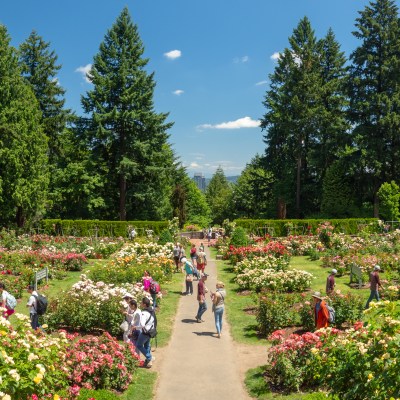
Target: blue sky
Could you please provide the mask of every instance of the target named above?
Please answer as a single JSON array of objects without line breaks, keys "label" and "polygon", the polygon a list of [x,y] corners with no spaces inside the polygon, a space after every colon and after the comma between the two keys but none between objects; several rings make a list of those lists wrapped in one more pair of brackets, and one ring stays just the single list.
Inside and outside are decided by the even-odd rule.
[{"label": "blue sky", "polygon": [[170,132],[170,142],[191,176],[196,172],[202,172],[209,178],[221,164],[227,176],[238,175],[256,153],[263,153],[265,148],[258,122],[265,111],[262,102],[268,86],[268,75],[273,71],[275,64],[274,56],[288,45],[288,38],[302,17],[308,16],[319,39],[332,27],[347,56],[359,44],[352,34],[356,15],[370,2],[362,0],[206,0],[199,1],[185,0],[85,0],[49,1],[15,0],[2,2],[0,10],[0,23],[7,27],[14,46],[18,46],[35,29],[57,54],[62,68],[58,76],[60,84],[66,89],[67,106],[81,114],[80,96],[92,87],[82,73],[91,63],[104,36],[124,7],[128,7],[133,21],[138,27],[145,49],[145,56],[149,58],[148,71],[156,73],[155,108],[157,112],[170,112],[169,119],[174,125]]}]

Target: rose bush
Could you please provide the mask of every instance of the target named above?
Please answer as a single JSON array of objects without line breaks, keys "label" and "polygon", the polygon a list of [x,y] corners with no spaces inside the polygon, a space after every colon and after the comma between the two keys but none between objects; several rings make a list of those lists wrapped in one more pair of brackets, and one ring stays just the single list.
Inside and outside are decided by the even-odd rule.
[{"label": "rose bush", "polygon": [[235,280],[241,289],[248,289],[258,291],[263,290],[261,289],[284,292],[300,292],[309,288],[314,277],[313,275],[306,271],[298,270],[277,271],[273,269],[251,269],[245,268],[242,272],[236,276]]},{"label": "rose bush", "polygon": [[58,297],[49,301],[49,308],[43,319],[48,325],[50,330],[54,330],[62,328],[67,328],[72,330],[90,333],[93,332],[106,331],[115,336],[121,334],[120,325],[123,319],[120,309],[124,306],[123,297],[126,293],[131,294],[133,298],[140,302],[142,298],[146,296],[152,301],[150,294],[144,291],[142,284],[125,284],[118,286],[101,282],[94,282],[87,278],[86,275],[81,275],[81,281],[73,285],[69,291],[60,293]]}]

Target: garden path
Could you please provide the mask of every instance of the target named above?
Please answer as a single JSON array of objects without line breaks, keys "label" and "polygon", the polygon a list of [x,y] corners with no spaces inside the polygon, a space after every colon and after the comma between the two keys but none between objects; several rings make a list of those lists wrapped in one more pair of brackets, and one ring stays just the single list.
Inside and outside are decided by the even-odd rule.
[{"label": "garden path", "polygon": [[[203,316],[204,323],[196,323],[195,316],[198,308],[197,295],[197,282],[194,281],[194,296],[184,296],[180,299],[174,324],[172,337],[170,342],[153,364],[153,368],[159,372],[155,400],[195,400],[213,397],[219,400],[243,400],[250,399],[243,385],[245,371],[250,368],[265,364],[266,354],[266,346],[253,346],[239,345],[233,342],[229,332],[229,327],[224,314],[222,338],[218,339],[215,333],[214,315],[211,310],[211,299],[207,296],[208,309]],[[214,291],[217,279],[217,270],[215,260],[211,259],[209,250],[206,246],[208,264],[205,271],[209,274],[206,286]],[[185,282],[182,276],[182,287],[184,292]],[[191,240],[198,246],[201,241]]]}]

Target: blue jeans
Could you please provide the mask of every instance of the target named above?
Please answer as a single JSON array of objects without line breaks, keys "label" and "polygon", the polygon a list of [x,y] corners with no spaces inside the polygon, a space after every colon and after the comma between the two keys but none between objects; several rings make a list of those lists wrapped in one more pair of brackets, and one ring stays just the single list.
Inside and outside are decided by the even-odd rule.
[{"label": "blue jeans", "polygon": [[219,307],[214,310],[215,323],[216,329],[218,334],[220,334],[222,330],[222,318],[224,311],[224,307]]},{"label": "blue jeans", "polygon": [[202,303],[199,302],[199,306],[197,314],[197,316],[196,316],[198,320],[201,320],[201,318],[204,313],[207,309],[207,305],[205,301]]},{"label": "blue jeans", "polygon": [[379,294],[377,290],[371,290],[370,293],[370,295],[367,301],[366,306],[365,308],[368,309],[369,307],[370,302],[374,299],[375,299],[379,302],[380,301]]},{"label": "blue jeans", "polygon": [[31,326],[34,330],[38,329],[40,325],[39,324],[39,317],[37,313],[30,313]]},{"label": "blue jeans", "polygon": [[141,332],[140,332],[138,338],[136,342],[136,349],[145,356],[145,357],[147,361],[151,361],[152,357],[151,352],[150,340],[150,336],[146,335]]},{"label": "blue jeans", "polygon": [[155,309],[157,306],[157,294],[151,294],[151,295],[153,302],[153,308]]}]

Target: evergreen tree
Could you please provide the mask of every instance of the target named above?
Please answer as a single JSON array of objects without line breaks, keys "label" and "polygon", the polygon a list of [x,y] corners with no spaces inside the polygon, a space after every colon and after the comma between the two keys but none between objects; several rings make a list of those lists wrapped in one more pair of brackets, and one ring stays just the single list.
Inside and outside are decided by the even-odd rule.
[{"label": "evergreen tree", "polygon": [[162,219],[170,212],[170,198],[173,172],[175,171],[173,154],[167,142],[168,136],[167,131],[173,124],[165,122],[168,114],[154,112],[153,95],[155,85],[154,74],[149,74],[144,70],[149,60],[143,58],[144,48],[136,26],[132,22],[127,8],[125,8],[105,37],[94,60],[89,76],[94,86],[82,99],[84,109],[90,116],[87,137],[89,146],[92,150],[93,159],[104,181],[104,189],[102,196],[106,204],[105,217],[116,218],[116,210],[121,220],[137,218]]},{"label": "evergreen tree", "polygon": [[187,177],[185,181],[186,191],[186,198],[187,220],[192,223],[197,224],[203,227],[209,226],[211,219],[210,220],[211,211],[209,206],[206,200],[205,194],[199,189],[194,181],[188,177]]},{"label": "evergreen tree", "polygon": [[25,42],[20,45],[19,52],[19,62],[23,75],[32,87],[39,104],[42,114],[42,118],[43,130],[48,138],[49,154],[49,160],[51,164],[55,163],[56,158],[60,156],[61,151],[60,146],[60,135],[63,131],[66,125],[70,111],[64,108],[65,104],[65,91],[59,84],[57,78],[57,74],[62,65],[57,65],[57,56],[54,51],[50,51],[50,44],[44,41],[34,30]]},{"label": "evergreen tree", "polygon": [[316,139],[312,148],[309,162],[311,173],[315,178],[315,185],[317,189],[317,193],[321,193],[322,184],[326,171],[337,158],[339,152],[345,148],[345,146],[351,144],[351,138],[348,132],[350,127],[346,117],[348,106],[348,98],[346,94],[346,87],[348,75],[344,53],[340,51],[340,45],[336,40],[333,31],[329,29],[327,35],[319,43],[321,75],[321,89],[320,93],[321,111]]},{"label": "evergreen tree", "polygon": [[359,164],[364,164],[365,168],[359,178],[365,184],[362,193],[369,194],[374,203],[374,215],[378,217],[378,199],[376,195],[381,184],[386,181],[398,180],[400,176],[400,40],[400,31],[398,10],[394,0],[376,0],[364,8],[356,22],[356,31],[352,34],[362,42],[351,55],[350,79],[349,86],[350,100],[349,115],[354,128],[353,133],[354,141],[360,152]]},{"label": "evergreen tree", "polygon": [[229,205],[231,200],[232,190],[231,186],[226,177],[222,168],[218,167],[215,173],[211,179],[207,187],[205,195],[206,195],[207,202],[211,210],[211,216],[214,223],[221,224],[225,219],[230,217],[230,212]]},{"label": "evergreen tree", "polygon": [[251,161],[242,172],[233,188],[232,203],[231,209],[235,210],[236,217],[259,218],[266,218],[272,199],[272,184],[274,181],[272,173],[266,170],[263,166],[263,161],[261,157],[257,155]]},{"label": "evergreen tree", "polygon": [[0,217],[1,223],[8,224],[14,222],[19,227],[23,227],[26,221],[30,221],[36,217],[43,211],[47,193],[48,177],[47,141],[41,127],[41,114],[38,103],[30,86],[24,82],[18,64],[18,60],[15,49],[10,46],[10,39],[4,26],[0,25],[0,202],[1,212]]},{"label": "evergreen tree", "polygon": [[331,218],[347,218],[352,216],[353,208],[353,198],[354,194],[351,189],[351,179],[349,176],[349,171],[344,163],[340,161],[334,161],[327,170],[324,178],[322,196],[321,211],[324,216]]},{"label": "evergreen tree", "polygon": [[[266,152],[267,168],[271,170],[279,183],[276,187],[276,196],[279,202],[288,203],[292,206],[295,202],[295,213],[297,217],[304,215],[307,211],[308,204],[313,203],[313,193],[309,191],[304,192],[304,186],[311,187],[312,179],[309,166],[310,149],[314,147],[319,130],[319,122],[321,113],[320,90],[322,83],[317,39],[309,21],[305,16],[299,23],[289,40],[290,48],[286,48],[281,54],[274,72],[270,77],[271,85],[263,103],[267,110],[261,122],[262,129],[266,131],[264,140],[267,145]],[[294,192],[297,194],[294,202],[292,196]]]}]

